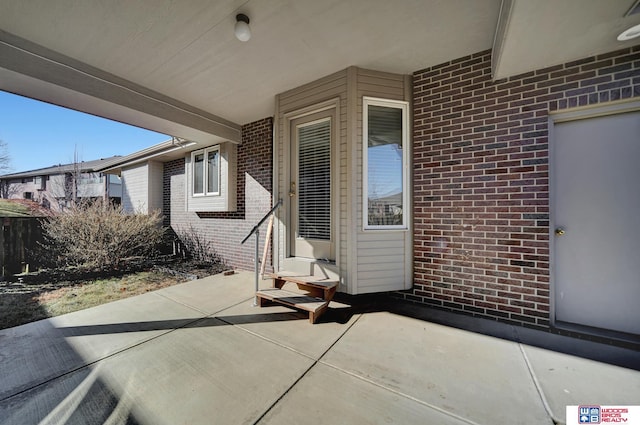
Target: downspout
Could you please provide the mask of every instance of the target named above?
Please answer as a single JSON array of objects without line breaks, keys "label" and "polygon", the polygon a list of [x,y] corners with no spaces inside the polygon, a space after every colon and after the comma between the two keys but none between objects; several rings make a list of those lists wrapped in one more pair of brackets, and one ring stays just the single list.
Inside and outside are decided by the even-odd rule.
[{"label": "downspout", "polygon": [[512,13],[514,0],[502,0],[492,47],[491,56],[491,73],[492,79],[494,82],[498,78],[497,73],[501,58]]},{"label": "downspout", "polygon": [[104,183],[103,198],[105,203],[109,201],[110,198],[109,193],[110,186],[109,183],[109,177],[108,175],[104,173],[100,173],[104,179]]}]

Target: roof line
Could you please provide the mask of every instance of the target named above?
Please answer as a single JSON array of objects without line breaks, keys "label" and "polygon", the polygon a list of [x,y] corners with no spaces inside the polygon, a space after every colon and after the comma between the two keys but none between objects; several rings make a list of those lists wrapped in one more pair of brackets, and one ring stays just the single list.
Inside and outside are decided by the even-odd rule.
[{"label": "roof line", "polygon": [[62,173],[70,171],[70,167],[76,166],[74,165],[79,163],[81,171],[98,171],[103,167],[99,166],[104,163],[110,163],[122,156],[117,155],[106,158],[101,158],[97,160],[83,161],[61,164],[29,170],[8,174],[0,175],[1,179],[24,177]]},{"label": "roof line", "polygon": [[180,149],[196,144],[196,142],[184,140],[185,141],[177,141],[174,137],[172,139],[149,147],[115,159],[96,169],[98,171],[108,171],[127,165],[139,162]]}]

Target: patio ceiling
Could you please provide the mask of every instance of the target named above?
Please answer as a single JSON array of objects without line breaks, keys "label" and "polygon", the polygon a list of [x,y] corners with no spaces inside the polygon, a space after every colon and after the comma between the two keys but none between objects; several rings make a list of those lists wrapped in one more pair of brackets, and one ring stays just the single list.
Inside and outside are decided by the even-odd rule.
[{"label": "patio ceiling", "polygon": [[[141,0],[137,2],[89,0],[3,0],[0,9],[0,89],[20,94],[184,138],[206,141],[229,140],[240,142],[240,125],[274,114],[274,95],[352,65],[378,70],[405,74],[493,47],[495,38],[494,75],[501,78],[638,43],[640,39],[622,43],[615,41],[616,34],[640,20],[640,14],[624,17],[634,0],[504,0],[320,0]],[[251,18],[252,39],[244,44],[233,37],[234,16],[241,11]]]}]

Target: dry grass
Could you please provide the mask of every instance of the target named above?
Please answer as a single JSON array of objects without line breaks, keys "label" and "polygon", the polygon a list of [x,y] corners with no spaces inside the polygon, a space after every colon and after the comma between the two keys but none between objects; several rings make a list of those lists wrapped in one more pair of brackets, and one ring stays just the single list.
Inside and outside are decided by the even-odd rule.
[{"label": "dry grass", "polygon": [[92,307],[109,302],[141,294],[177,284],[186,281],[182,278],[155,271],[134,273],[120,277],[80,282],[61,282],[53,284],[47,283],[31,284],[0,282],[0,329],[7,328]]},{"label": "dry grass", "polygon": [[32,216],[28,207],[17,202],[3,199],[0,199],[0,217],[27,217]]},{"label": "dry grass", "polygon": [[23,199],[0,199],[0,217],[46,217],[51,216],[52,212],[48,209],[41,206],[41,205],[34,201]]}]

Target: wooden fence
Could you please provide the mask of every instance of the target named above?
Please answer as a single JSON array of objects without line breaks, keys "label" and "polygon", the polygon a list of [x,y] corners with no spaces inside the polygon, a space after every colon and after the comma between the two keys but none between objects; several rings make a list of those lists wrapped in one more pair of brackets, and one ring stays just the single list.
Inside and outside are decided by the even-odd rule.
[{"label": "wooden fence", "polygon": [[2,232],[0,232],[0,264],[2,276],[11,275],[27,271],[30,269],[36,269],[39,265],[36,258],[32,255],[42,237],[41,219],[36,217],[0,217],[0,221],[2,224]]}]

